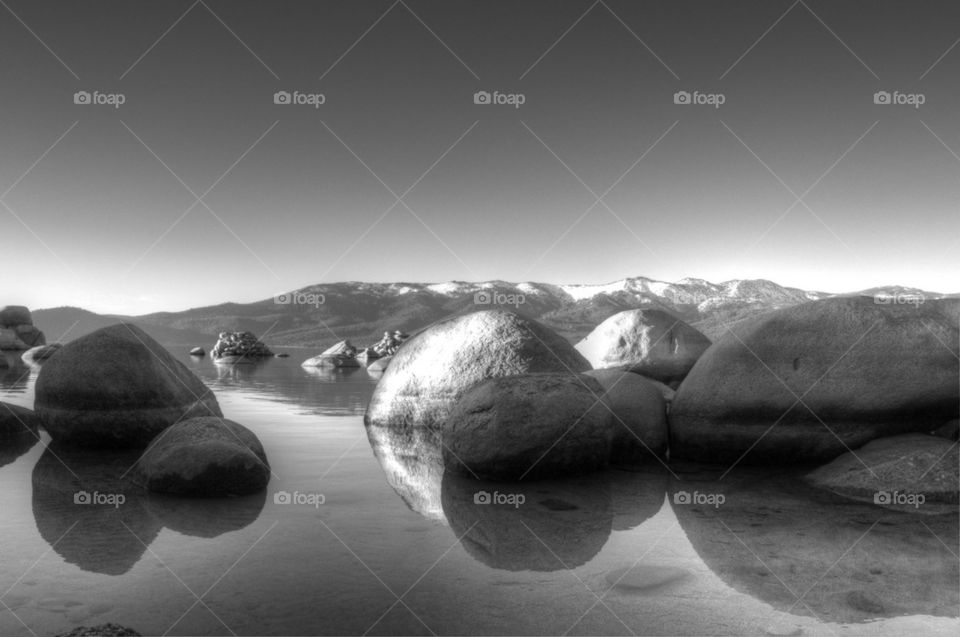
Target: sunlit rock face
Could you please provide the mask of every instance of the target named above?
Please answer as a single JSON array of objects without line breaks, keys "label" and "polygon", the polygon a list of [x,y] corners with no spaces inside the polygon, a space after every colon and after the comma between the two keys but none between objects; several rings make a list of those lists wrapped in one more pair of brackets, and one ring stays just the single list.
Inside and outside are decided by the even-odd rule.
[{"label": "sunlit rock face", "polygon": [[421,426],[436,427],[441,425],[458,398],[476,383],[491,378],[540,372],[577,373],[589,370],[591,366],[567,341],[538,322],[511,311],[496,309],[461,315],[439,321],[407,340],[394,355],[379,381],[370,402],[365,418],[368,424],[386,426]]},{"label": "sunlit rock face", "polygon": [[636,373],[667,383],[680,381],[684,378],[699,358],[710,345],[710,340],[700,332],[669,312],[658,309],[635,309],[617,313],[604,321],[576,345],[576,349],[588,359],[594,369],[619,369]]},{"label": "sunlit rock face", "polygon": [[937,510],[943,514],[928,515],[889,510],[872,504],[858,503],[804,484],[801,475],[786,475],[772,469],[739,468],[717,481],[689,477],[671,484],[670,503],[686,535],[704,563],[728,585],[785,612],[816,617],[825,622],[852,623],[902,615],[956,616],[960,610],[960,573],[956,556],[958,549],[958,523],[956,507]]},{"label": "sunlit rock face", "polygon": [[669,413],[671,457],[718,462],[748,461],[757,463],[824,462],[879,437],[917,431],[928,432],[957,416],[960,394],[958,326],[960,322],[960,299],[929,300],[920,304],[879,303],[872,297],[837,297],[777,310],[737,325],[704,353],[678,389]]}]

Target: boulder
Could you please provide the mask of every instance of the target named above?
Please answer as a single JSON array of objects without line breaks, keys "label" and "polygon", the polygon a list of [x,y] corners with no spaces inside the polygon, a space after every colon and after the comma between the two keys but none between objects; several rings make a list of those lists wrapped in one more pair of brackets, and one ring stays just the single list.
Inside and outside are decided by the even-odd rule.
[{"label": "boulder", "polygon": [[564,372],[493,378],[482,382],[463,393],[444,422],[442,439],[444,463],[448,471],[485,480],[508,481],[568,476],[603,468],[609,462],[615,425],[609,411],[598,403],[604,389],[596,379]]},{"label": "boulder", "polygon": [[21,325],[16,328],[17,338],[28,348],[39,346],[46,344],[46,341],[44,333],[33,325]]},{"label": "boulder", "polygon": [[871,297],[836,297],[776,310],[734,327],[702,356],[680,387],[670,409],[671,457],[720,462],[824,462],[877,438],[915,431],[927,432],[957,416],[960,399],[960,375],[957,364],[960,299],[911,304],[880,304]]},{"label": "boulder", "polygon": [[21,306],[6,306],[0,310],[0,327],[11,328],[15,328],[22,325],[31,326],[33,325],[31,313],[27,307]]},{"label": "boulder", "polygon": [[200,497],[221,497],[245,495],[263,490],[270,480],[270,470],[264,450],[255,434],[238,423],[219,417],[199,417],[179,422],[160,433],[136,464],[132,473],[132,481],[154,492]]},{"label": "boulder", "polygon": [[960,456],[957,445],[946,439],[925,434],[907,434],[874,440],[853,452],[848,452],[807,475],[807,479],[812,485],[855,499],[886,505],[922,506],[926,503],[957,503],[960,481]]},{"label": "boulder", "polygon": [[682,380],[700,357],[710,345],[710,340],[703,334],[680,319],[666,311],[657,309],[635,309],[618,313],[605,320],[576,345],[576,349],[583,354],[595,369],[616,368],[634,372],[667,383]]},{"label": "boulder", "polygon": [[637,374],[613,369],[585,371],[584,376],[596,379],[603,389],[602,397],[612,413],[612,436],[611,461],[617,463],[639,461],[666,454],[668,442],[668,433],[665,402],[661,391],[650,381]]},{"label": "boulder", "polygon": [[192,356],[204,357],[206,354],[205,350],[201,347],[194,347],[194,348],[190,350],[189,354]]},{"label": "boulder", "polygon": [[25,345],[19,338],[15,329],[13,328],[6,328],[0,327],[0,350],[17,350],[28,349]]},{"label": "boulder", "polygon": [[337,343],[318,355],[307,360],[302,363],[302,367],[360,367],[360,363],[357,359],[357,349],[347,340]]},{"label": "boulder", "polygon": [[255,359],[274,356],[265,344],[258,340],[252,332],[246,331],[244,332],[221,332],[215,345],[210,352],[212,357],[216,360],[234,361],[240,359]]},{"label": "boulder", "polygon": [[580,373],[590,369],[589,363],[564,339],[539,323],[508,310],[494,309],[459,315],[439,321],[407,340],[392,358],[374,391],[365,418],[368,424],[407,426],[415,425],[440,426],[460,395],[478,382],[495,377],[544,372]]},{"label": "boulder", "polygon": [[215,396],[189,369],[138,327],[131,324],[117,324],[94,332],[65,345],[41,367],[35,386],[35,410],[53,439],[67,444],[98,447],[144,447],[160,432],[179,420],[199,416],[222,415]]},{"label": "boulder", "polygon": [[48,359],[56,353],[63,345],[59,343],[53,343],[49,345],[43,345],[32,348],[23,353],[21,357],[24,362],[31,364],[39,363]]}]

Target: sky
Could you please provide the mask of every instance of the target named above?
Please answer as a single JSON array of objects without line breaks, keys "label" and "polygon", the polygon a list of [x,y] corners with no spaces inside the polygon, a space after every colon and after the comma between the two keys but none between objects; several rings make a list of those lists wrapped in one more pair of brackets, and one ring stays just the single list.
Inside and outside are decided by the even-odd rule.
[{"label": "sky", "polygon": [[756,2],[476,1],[245,2],[234,0],[89,3],[3,0],[0,13],[0,250],[9,266],[0,281],[0,302],[132,314],[261,299],[308,285],[350,280],[435,282],[488,280],[601,283],[638,275],[662,280],[762,278],[801,288],[841,293],[881,285],[908,285],[941,292],[960,292],[960,6],[955,2],[764,0]]}]

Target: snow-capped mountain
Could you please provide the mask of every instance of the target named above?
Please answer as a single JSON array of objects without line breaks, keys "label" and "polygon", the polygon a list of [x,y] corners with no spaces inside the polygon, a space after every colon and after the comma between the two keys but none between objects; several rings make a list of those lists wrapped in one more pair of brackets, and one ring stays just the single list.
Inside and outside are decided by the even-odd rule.
[{"label": "snow-capped mountain", "polygon": [[[512,283],[507,281],[418,283],[404,282],[383,283],[353,282],[319,284],[279,294],[275,297],[247,304],[229,303],[171,313],[159,313],[137,317],[103,316],[68,308],[35,311],[35,322],[54,338],[76,322],[68,337],[73,338],[118,320],[132,320],[149,332],[157,334],[163,342],[202,343],[224,330],[248,330],[265,337],[271,345],[325,346],[346,338],[361,344],[378,339],[384,330],[413,331],[452,313],[499,306],[509,307],[537,319],[569,338],[577,340],[615,312],[642,307],[656,307],[669,310],[714,338],[730,323],[764,311],[835,295],[786,287],[764,279],[726,281],[715,283],[690,277],[669,283],[644,277],[632,277],[604,284],[577,284],[561,285],[533,282]],[[931,299],[942,298],[943,294],[898,286],[862,290],[851,294]]]}]

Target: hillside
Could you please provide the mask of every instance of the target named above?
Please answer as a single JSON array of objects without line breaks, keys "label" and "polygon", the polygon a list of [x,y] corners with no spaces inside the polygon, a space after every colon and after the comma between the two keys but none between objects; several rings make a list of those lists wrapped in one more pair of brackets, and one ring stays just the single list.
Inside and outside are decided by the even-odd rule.
[{"label": "hillside", "polygon": [[[699,279],[684,279],[673,284],[637,276],[604,285],[560,285],[495,281],[472,283],[454,281],[440,284],[343,282],[310,286],[280,298],[244,304],[233,303],[133,317],[102,315],[71,307],[35,310],[33,322],[46,332],[48,339],[68,341],[104,326],[123,320],[136,323],[164,344],[212,346],[220,331],[253,331],[272,347],[299,346],[323,348],[347,338],[362,346],[377,341],[384,331],[402,330],[410,333],[450,314],[488,307],[507,306],[544,323],[575,342],[599,323],[618,311],[643,307],[657,307],[671,311],[715,339],[728,324],[765,311],[833,295],[826,293],[785,287],[766,280],[741,280],[713,283]],[[940,298],[942,294],[894,286],[862,291],[866,294],[923,294],[925,298]]]}]

